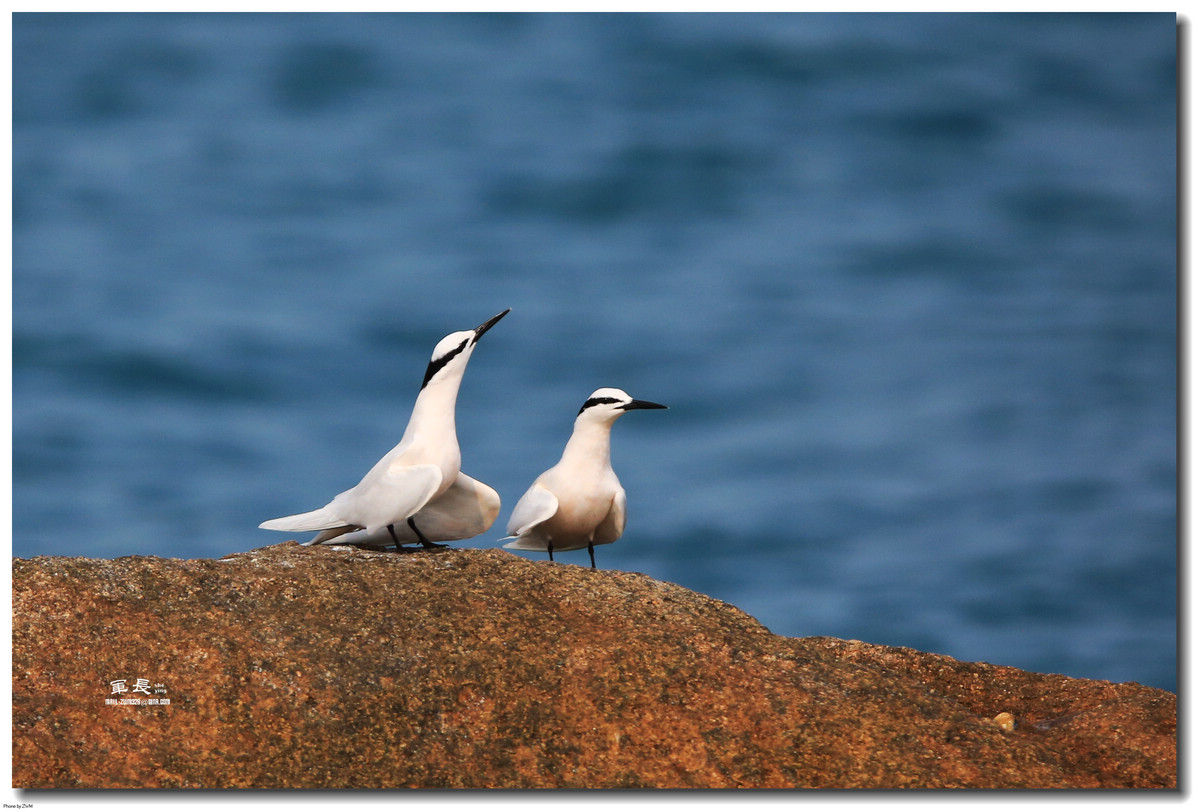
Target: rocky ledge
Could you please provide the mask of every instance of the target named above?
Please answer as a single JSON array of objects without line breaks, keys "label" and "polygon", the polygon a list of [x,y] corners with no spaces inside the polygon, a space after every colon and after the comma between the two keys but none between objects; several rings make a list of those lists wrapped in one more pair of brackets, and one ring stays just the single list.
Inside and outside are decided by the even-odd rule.
[{"label": "rocky ledge", "polygon": [[13,561],[13,783],[20,788],[783,787],[1174,787],[1176,783],[1176,696],[1163,690],[1026,672],[910,650],[828,638],[780,638],[735,607],[644,575],[525,560],[497,550],[450,549],[409,554],[300,546],[291,542],[217,560],[37,558]]}]

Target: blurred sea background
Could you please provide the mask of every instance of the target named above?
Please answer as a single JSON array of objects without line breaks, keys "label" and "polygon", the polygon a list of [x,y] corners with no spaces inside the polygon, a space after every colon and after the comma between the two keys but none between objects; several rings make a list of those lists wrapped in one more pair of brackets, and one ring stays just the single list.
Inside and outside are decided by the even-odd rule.
[{"label": "blurred sea background", "polygon": [[[613,463],[628,492],[630,522],[622,540],[596,551],[599,567],[643,572],[735,604],[784,636],[830,635],[1048,672],[1176,689],[1177,489],[1176,19],[1174,15],[440,15],[13,15],[13,555],[218,557],[291,538],[256,529],[260,520],[318,507],[352,484],[400,438],[434,343],[512,307],[475,353],[457,405],[465,471],[498,489],[505,505],[492,531],[455,546],[496,548],[511,509],[532,478],[557,460],[579,406],[594,388],[613,385],[672,408],[626,415],[613,430]],[[558,560],[587,566],[584,550]]]}]

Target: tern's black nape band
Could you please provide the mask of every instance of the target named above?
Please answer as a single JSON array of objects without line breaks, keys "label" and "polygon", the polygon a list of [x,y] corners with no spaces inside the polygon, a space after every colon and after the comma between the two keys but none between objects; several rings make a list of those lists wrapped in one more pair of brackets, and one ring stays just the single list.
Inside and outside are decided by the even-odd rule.
[{"label": "tern's black nape band", "polygon": [[470,339],[464,339],[457,347],[438,358],[432,360],[428,366],[421,386],[422,390],[437,372],[444,367],[467,347]]},{"label": "tern's black nape band", "polygon": [[582,406],[576,416],[592,406],[603,404],[617,403],[621,402],[618,398],[610,397],[595,397],[587,400]]}]

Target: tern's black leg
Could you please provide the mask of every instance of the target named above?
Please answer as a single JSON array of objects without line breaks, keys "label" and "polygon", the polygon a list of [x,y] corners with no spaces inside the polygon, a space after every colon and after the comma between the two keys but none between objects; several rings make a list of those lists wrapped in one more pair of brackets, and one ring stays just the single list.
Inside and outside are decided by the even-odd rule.
[{"label": "tern's black leg", "polygon": [[547,541],[547,550],[549,554],[549,560],[552,561],[554,560],[553,555],[553,545],[551,541]]},{"label": "tern's black leg", "polygon": [[395,545],[397,551],[400,551],[402,548],[394,529],[394,525],[390,524],[386,526],[390,534]]},{"label": "tern's black leg", "polygon": [[591,561],[591,567],[596,568],[594,553],[593,543],[589,540],[588,549],[589,554]]},{"label": "tern's black leg", "polygon": [[436,544],[429,541],[419,529],[416,525],[413,518],[411,516],[407,521],[408,525],[414,532],[417,535],[418,539],[425,548],[442,548],[447,545],[441,544]]}]

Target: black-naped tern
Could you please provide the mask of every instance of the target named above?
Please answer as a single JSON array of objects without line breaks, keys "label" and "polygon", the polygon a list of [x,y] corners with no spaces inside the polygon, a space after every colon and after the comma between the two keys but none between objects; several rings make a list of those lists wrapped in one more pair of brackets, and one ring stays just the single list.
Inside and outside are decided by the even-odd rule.
[{"label": "black-naped tern", "polygon": [[337,495],[328,505],[313,511],[264,521],[259,528],[290,532],[321,531],[306,544],[330,543],[378,546],[419,542],[426,548],[441,546],[432,542],[469,538],[489,529],[499,512],[500,500],[496,491],[460,472],[461,456],[455,428],[455,409],[460,383],[477,341],[508,312],[508,308],[472,330],[455,332],[440,340],[434,350],[402,440],[369,470],[356,486]]},{"label": "black-naped tern", "polygon": [[626,522],[626,494],[610,464],[610,432],[615,420],[628,411],[639,409],[667,409],[662,404],[634,399],[620,389],[602,388],[595,391],[582,406],[575,420],[573,432],[558,463],[540,475],[516,504],[506,530],[514,540],[504,546],[510,549],[547,551],[553,561],[554,552],[588,548],[591,565],[595,569],[594,545],[613,543],[622,535]]}]

